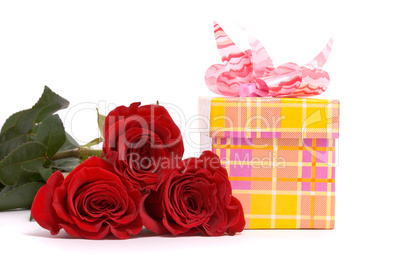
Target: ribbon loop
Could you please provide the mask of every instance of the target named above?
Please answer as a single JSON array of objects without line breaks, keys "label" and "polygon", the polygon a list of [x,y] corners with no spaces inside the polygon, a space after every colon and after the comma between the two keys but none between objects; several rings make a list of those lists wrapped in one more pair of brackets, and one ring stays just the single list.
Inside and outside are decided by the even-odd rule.
[{"label": "ribbon loop", "polygon": [[256,84],[254,83],[245,83],[247,84],[243,84],[239,85],[239,96],[242,97],[254,97],[258,96],[256,92],[257,91]]}]

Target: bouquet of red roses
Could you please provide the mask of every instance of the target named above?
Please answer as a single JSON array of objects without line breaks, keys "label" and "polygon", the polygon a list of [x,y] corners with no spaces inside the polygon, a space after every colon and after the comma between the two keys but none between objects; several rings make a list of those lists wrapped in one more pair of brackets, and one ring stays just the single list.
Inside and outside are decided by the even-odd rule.
[{"label": "bouquet of red roses", "polygon": [[[18,200],[21,190],[26,191],[29,184],[34,184],[34,189],[30,188],[28,193],[33,201],[31,211],[33,218],[53,235],[64,229],[70,236],[94,239],[100,239],[111,233],[122,240],[140,232],[144,226],[157,234],[190,235],[199,233],[212,236],[222,235],[226,233],[232,235],[243,230],[245,225],[243,210],[239,201],[233,196],[226,169],[221,166],[219,157],[209,151],[203,152],[199,158],[190,158],[182,160],[184,149],[181,133],[165,108],[159,105],[143,105],[133,102],[129,107],[121,106],[116,108],[106,116],[97,115],[103,139],[97,139],[80,148],[66,133],[58,116],[52,114],[57,110],[68,106],[68,102],[45,87],[45,93],[33,108],[11,116],[6,122],[0,134],[0,152],[7,151],[0,161],[0,210],[16,207],[30,207],[30,202],[23,204]],[[91,150],[90,146],[103,141],[102,151]],[[76,168],[68,170],[60,164],[63,159],[71,166]],[[71,157],[81,157],[81,164],[72,162]],[[66,177],[62,171],[69,171]],[[56,135],[63,139],[55,139]],[[25,126],[27,121],[31,125]],[[44,105],[45,100],[50,101]]]}]

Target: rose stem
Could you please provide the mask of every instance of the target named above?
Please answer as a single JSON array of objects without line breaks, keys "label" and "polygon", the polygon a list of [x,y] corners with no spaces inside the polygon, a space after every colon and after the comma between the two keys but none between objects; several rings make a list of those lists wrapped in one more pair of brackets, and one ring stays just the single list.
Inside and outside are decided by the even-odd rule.
[{"label": "rose stem", "polygon": [[96,156],[100,157],[103,150],[99,149],[92,149],[85,147],[80,147],[74,149],[63,151],[57,152],[51,159],[52,161],[61,159],[70,158],[87,159],[87,158],[92,156]]}]

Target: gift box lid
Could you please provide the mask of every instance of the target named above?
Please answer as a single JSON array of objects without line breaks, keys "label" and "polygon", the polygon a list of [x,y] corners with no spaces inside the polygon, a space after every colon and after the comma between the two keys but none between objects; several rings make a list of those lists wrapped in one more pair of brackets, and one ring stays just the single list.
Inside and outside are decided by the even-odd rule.
[{"label": "gift box lid", "polygon": [[199,125],[202,133],[206,134],[212,138],[222,138],[229,137],[252,138],[316,138],[337,139],[339,136],[339,100],[314,99],[308,98],[281,98],[259,97],[221,97],[217,98],[205,97],[200,97],[199,104],[199,113],[203,116]]}]

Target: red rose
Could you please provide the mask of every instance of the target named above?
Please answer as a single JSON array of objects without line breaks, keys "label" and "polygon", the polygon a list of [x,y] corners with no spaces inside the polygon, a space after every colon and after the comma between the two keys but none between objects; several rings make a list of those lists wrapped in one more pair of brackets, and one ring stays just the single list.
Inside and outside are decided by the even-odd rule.
[{"label": "red rose", "polygon": [[205,235],[217,236],[226,233],[232,235],[243,230],[245,225],[243,209],[239,200],[232,196],[232,192],[226,169],[222,167],[218,156],[209,151],[205,151],[199,158],[191,158],[184,160],[174,169],[168,172],[163,178],[160,185],[156,191],[151,191],[145,195],[144,199],[141,205],[141,216],[145,227],[159,235],[169,233],[176,235],[181,234],[191,235],[201,232]]},{"label": "red rose", "polygon": [[112,163],[117,173],[135,184],[139,184],[141,188],[156,189],[160,176],[164,171],[173,167],[181,160],[184,150],[182,137],[179,129],[163,106],[155,105],[148,105],[140,107],[140,103],[132,103],[130,107],[120,106],[109,113],[106,118],[104,128],[104,138],[103,151],[102,156],[106,157],[106,160]]},{"label": "red rose", "polygon": [[110,233],[121,239],[126,239],[132,234],[138,234],[143,227],[139,213],[139,206],[142,196],[139,190],[133,187],[130,183],[125,180],[121,180],[119,176],[115,174],[113,166],[107,162],[97,157],[91,157],[82,163],[71,172],[65,179],[59,170],[51,176],[45,185],[38,192],[33,202],[31,212],[34,219],[44,228],[50,230],[51,234],[56,235],[62,227],[69,234],[74,237],[82,237],[90,239],[99,239],[104,237]]}]

